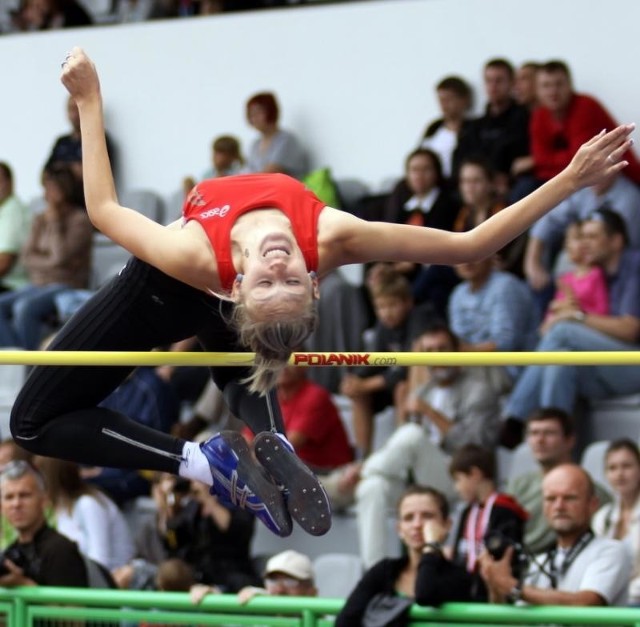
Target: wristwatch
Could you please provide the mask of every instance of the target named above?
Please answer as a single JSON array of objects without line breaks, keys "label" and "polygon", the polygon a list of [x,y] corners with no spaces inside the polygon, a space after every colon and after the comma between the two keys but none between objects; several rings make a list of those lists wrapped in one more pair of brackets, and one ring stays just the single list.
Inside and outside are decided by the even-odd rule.
[{"label": "wristwatch", "polygon": [[509,592],[506,597],[507,602],[511,604],[515,604],[522,600],[522,585],[519,581]]},{"label": "wristwatch", "polygon": [[442,547],[441,543],[437,542],[433,541],[435,542],[426,542],[423,547],[423,552],[427,552],[426,550],[430,549],[435,552],[441,552],[442,548]]},{"label": "wristwatch", "polygon": [[573,319],[578,322],[583,323],[584,323],[586,318],[586,314],[584,311],[580,310],[576,310],[573,314]]}]

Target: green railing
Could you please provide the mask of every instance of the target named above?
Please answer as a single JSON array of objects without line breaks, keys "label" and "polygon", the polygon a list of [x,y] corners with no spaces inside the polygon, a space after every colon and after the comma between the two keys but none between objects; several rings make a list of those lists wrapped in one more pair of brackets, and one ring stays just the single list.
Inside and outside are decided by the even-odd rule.
[{"label": "green railing", "polygon": [[[235,595],[212,595],[205,598],[201,605],[194,606],[185,593],[142,592],[40,587],[0,589],[0,617],[7,627],[55,626],[60,625],[118,627],[143,621],[149,624],[204,626],[219,625],[244,625],[272,627],[330,627],[333,623],[333,617],[340,609],[344,600],[336,599],[289,597],[256,597],[248,605],[239,605]],[[439,609],[412,607],[410,627],[422,627],[438,625],[476,626],[539,624],[640,626],[640,609],[629,608],[519,607],[473,604],[448,604]]]}]

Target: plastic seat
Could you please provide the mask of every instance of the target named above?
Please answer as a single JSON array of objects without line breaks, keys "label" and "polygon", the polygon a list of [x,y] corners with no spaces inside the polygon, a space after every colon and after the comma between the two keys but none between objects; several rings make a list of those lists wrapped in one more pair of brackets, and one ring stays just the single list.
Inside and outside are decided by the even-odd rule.
[{"label": "plastic seat", "polygon": [[512,453],[510,465],[510,473],[509,480],[535,470],[539,470],[539,464],[535,459],[528,444],[523,441]]},{"label": "plastic seat", "polygon": [[359,200],[370,194],[370,189],[368,185],[357,179],[336,179],[335,182],[341,202],[343,206],[341,208],[346,211],[353,212],[353,209]]},{"label": "plastic seat", "polygon": [[331,597],[346,598],[361,578],[364,570],[362,562],[359,556],[346,553],[328,553],[316,557],[313,562],[316,586],[320,597]]},{"label": "plastic seat", "polygon": [[123,206],[136,210],[152,220],[160,224],[164,224],[164,214],[165,216],[163,201],[157,193],[149,190],[135,189],[126,190],[120,194],[120,201]]},{"label": "plastic seat", "polygon": [[100,287],[118,273],[125,264],[131,255],[126,249],[114,243],[103,235],[99,233],[95,233],[93,238],[92,257],[92,265],[90,281],[90,288],[94,290]]},{"label": "plastic seat", "polygon": [[610,440],[601,440],[589,444],[582,453],[580,464],[591,476],[595,482],[600,484],[605,488],[610,489],[605,474],[605,457],[607,448],[610,444]]}]

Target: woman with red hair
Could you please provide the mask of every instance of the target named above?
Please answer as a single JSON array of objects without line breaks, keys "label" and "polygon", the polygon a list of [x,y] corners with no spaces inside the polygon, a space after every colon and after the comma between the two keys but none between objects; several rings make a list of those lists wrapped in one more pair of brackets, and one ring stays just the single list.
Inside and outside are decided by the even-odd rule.
[{"label": "woman with red hair", "polygon": [[269,92],[257,93],[249,99],[246,106],[247,122],[260,133],[260,137],[255,140],[250,149],[247,162],[249,172],[284,173],[299,179],[308,172],[309,168],[307,155],[297,139],[290,131],[284,130],[278,126],[279,114],[279,108],[275,95]]}]

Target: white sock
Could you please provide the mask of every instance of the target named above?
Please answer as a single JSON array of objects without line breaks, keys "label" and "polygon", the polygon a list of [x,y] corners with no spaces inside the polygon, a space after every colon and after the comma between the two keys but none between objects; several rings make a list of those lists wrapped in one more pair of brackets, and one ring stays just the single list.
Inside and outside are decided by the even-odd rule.
[{"label": "white sock", "polygon": [[212,476],[208,460],[200,449],[200,445],[194,442],[186,441],[182,453],[182,460],[179,466],[179,475],[182,477],[200,481],[210,486],[213,484]]}]

